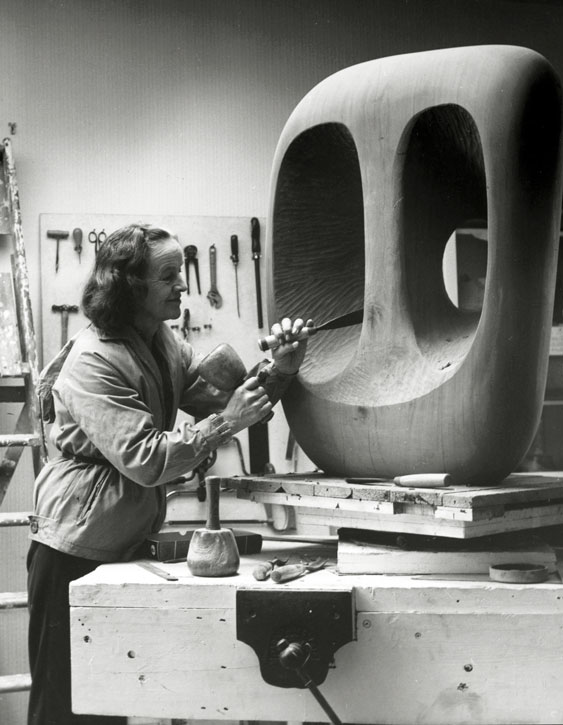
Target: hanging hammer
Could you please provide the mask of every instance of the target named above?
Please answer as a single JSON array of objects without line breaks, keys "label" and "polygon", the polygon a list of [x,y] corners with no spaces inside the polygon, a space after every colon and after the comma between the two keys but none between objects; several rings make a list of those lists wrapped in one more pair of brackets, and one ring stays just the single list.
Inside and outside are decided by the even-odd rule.
[{"label": "hanging hammer", "polygon": [[61,313],[61,349],[66,344],[68,337],[68,327],[69,313],[78,313],[78,305],[68,305],[64,304],[62,305],[52,305],[52,312]]},{"label": "hanging hammer", "polygon": [[58,272],[59,266],[59,245],[60,241],[69,238],[69,232],[65,231],[57,230],[47,230],[47,237],[51,239],[55,239],[57,244],[56,248],[56,252],[55,271]]}]

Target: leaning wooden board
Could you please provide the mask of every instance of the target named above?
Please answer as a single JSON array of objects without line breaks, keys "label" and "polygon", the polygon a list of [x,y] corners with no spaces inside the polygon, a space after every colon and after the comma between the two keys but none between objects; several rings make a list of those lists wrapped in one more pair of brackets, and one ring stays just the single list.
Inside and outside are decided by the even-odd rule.
[{"label": "leaning wooden board", "polygon": [[251,573],[257,561],[288,554],[292,547],[265,542],[261,555],[242,558],[238,576],[215,579],[192,577],[184,563],[160,565],[179,579],[168,582],[133,564],[105,565],[71,585],[71,629],[74,706],[77,712],[197,720],[241,720],[327,722],[326,717],[308,690],[274,687],[263,682],[254,649],[237,640],[237,592],[352,592],[355,638],[335,652],[334,665],[319,688],[343,722],[397,725],[426,722],[435,725],[497,725],[562,723],[563,691],[558,685],[563,678],[563,586],[555,573],[546,583],[530,585],[501,584],[482,577],[338,576],[333,567],[282,585],[254,580]]},{"label": "leaning wooden board", "polygon": [[225,486],[236,490],[238,497],[266,504],[281,504],[295,508],[297,518],[301,523],[336,528],[345,527],[459,538],[468,538],[554,525],[563,523],[563,474],[513,474],[495,487],[458,486],[454,485],[438,489],[400,487],[392,484],[374,483],[350,483],[343,479],[326,477],[321,473],[307,474],[284,474],[261,477],[234,477],[223,480]]}]

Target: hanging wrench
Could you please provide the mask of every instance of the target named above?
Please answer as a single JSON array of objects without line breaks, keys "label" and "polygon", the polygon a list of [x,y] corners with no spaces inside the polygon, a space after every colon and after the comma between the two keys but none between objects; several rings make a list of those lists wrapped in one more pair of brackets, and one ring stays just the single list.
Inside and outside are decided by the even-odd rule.
[{"label": "hanging wrench", "polygon": [[219,308],[222,306],[222,298],[217,288],[217,273],[216,252],[216,248],[214,244],[212,244],[209,249],[210,269],[210,274],[211,286],[207,296],[212,307]]}]

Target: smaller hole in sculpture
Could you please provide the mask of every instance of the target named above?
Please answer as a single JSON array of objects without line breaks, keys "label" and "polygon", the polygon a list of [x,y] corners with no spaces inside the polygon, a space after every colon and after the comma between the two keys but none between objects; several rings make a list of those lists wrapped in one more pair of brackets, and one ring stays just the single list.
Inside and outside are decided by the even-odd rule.
[{"label": "smaller hole in sculpture", "polygon": [[462,312],[481,313],[484,296],[488,255],[486,222],[479,220],[467,220],[456,229],[449,238],[444,251],[442,267],[445,288],[450,301]]}]

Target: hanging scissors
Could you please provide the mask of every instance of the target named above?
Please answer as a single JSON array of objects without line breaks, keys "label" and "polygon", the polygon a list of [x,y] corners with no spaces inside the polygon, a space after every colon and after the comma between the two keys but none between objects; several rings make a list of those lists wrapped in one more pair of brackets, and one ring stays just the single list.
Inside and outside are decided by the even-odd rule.
[{"label": "hanging scissors", "polygon": [[93,244],[95,244],[95,255],[97,255],[99,247],[102,243],[106,241],[107,237],[106,232],[102,229],[98,234],[94,228],[93,230],[89,232],[88,237],[88,241]]}]

